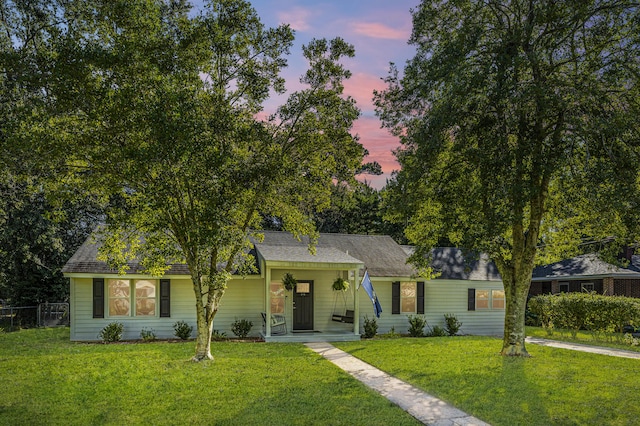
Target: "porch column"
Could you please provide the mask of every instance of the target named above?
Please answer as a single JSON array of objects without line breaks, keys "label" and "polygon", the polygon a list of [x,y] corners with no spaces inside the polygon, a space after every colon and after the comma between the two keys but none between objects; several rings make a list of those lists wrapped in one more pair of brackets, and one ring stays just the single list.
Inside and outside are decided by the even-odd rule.
[{"label": "porch column", "polygon": [[359,269],[357,268],[353,270],[354,274],[354,286],[353,284],[354,292],[354,334],[359,335],[359,296],[358,298],[359,292],[359,286],[360,284]]},{"label": "porch column", "polygon": [[603,293],[606,295],[613,296],[614,294],[614,281],[613,277],[605,277],[603,280]]},{"label": "porch column", "polygon": [[271,275],[271,268],[267,267],[265,262],[264,266],[265,274],[265,337],[271,337],[271,320],[270,322],[271,314],[271,303],[270,299],[271,295],[270,289]]}]

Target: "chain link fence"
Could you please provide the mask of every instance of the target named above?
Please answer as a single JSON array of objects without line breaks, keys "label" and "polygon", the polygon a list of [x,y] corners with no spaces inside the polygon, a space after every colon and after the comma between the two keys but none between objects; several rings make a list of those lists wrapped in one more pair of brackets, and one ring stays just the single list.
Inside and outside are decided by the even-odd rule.
[{"label": "chain link fence", "polygon": [[4,306],[0,309],[0,328],[8,331],[19,328],[44,327],[69,326],[69,303],[45,303],[37,306],[18,307]]}]

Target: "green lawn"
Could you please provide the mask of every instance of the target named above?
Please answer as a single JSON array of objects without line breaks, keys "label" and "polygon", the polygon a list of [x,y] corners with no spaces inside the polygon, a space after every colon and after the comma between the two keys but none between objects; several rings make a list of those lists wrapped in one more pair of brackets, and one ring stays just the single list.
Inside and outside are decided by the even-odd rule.
[{"label": "green lawn", "polygon": [[636,425],[640,418],[640,405],[636,402],[640,392],[640,360],[617,358],[538,346],[531,344],[526,346],[533,357],[528,359],[506,358],[499,355],[502,340],[494,338],[465,336],[465,337],[379,339],[340,343],[335,345],[373,365],[432,394],[473,415],[494,425]]},{"label": "green lawn", "polygon": [[211,362],[193,363],[188,361],[194,351],[194,343],[84,344],[70,342],[68,328],[27,330],[11,333],[0,333],[0,425],[62,424],[67,425],[137,425],[179,424],[198,425],[307,425],[311,424],[354,425],[416,425],[415,419],[302,345],[222,342],[213,343],[212,351],[216,359]]}]

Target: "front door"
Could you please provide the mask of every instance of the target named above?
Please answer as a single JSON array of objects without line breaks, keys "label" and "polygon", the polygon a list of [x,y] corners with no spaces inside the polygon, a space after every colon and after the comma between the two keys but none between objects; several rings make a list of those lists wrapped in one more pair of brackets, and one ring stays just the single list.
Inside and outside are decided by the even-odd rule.
[{"label": "front door", "polygon": [[314,326],[313,321],[314,316],[313,307],[313,281],[298,281],[294,291],[293,302],[293,330],[313,330]]}]

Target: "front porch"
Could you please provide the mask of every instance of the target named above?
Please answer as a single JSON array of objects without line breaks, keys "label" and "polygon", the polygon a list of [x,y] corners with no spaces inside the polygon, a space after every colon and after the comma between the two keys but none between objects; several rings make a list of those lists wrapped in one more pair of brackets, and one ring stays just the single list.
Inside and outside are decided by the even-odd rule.
[{"label": "front porch", "polygon": [[260,332],[260,336],[266,342],[300,343],[321,342],[360,341],[360,334],[354,334],[353,331],[337,331],[333,330],[324,332],[318,331],[290,332],[286,334],[266,336],[266,332]]}]

